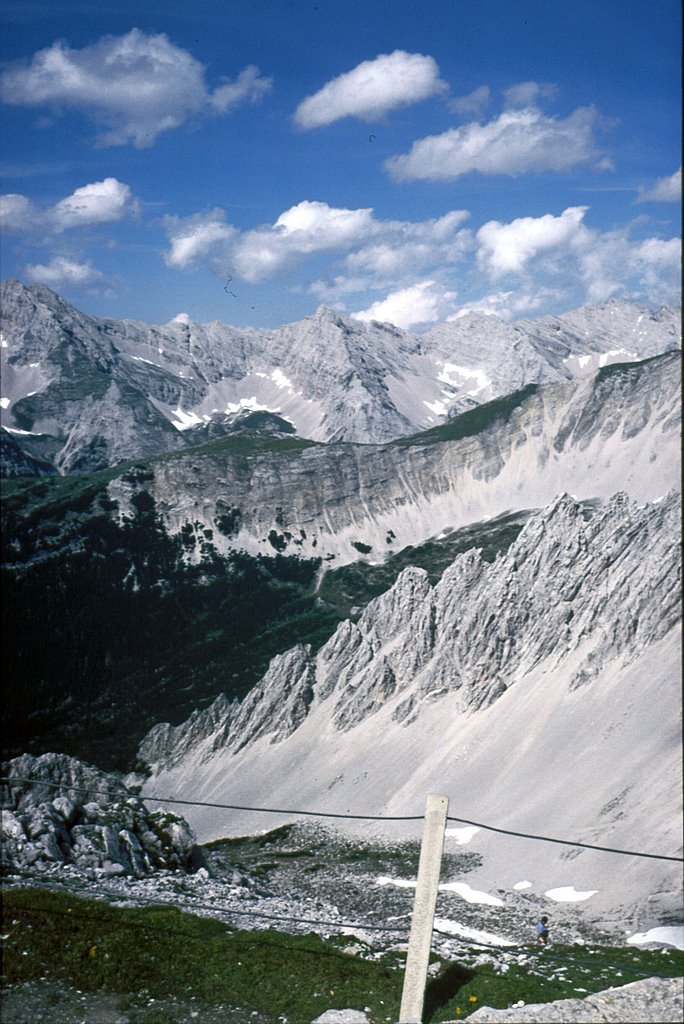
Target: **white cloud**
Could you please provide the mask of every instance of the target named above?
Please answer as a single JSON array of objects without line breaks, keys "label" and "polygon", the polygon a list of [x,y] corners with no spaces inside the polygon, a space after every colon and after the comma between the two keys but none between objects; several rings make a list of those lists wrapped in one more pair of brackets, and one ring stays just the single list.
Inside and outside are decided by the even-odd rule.
[{"label": "white cloud", "polygon": [[450,109],[461,116],[466,117],[479,117],[490,103],[491,97],[491,92],[487,84],[479,87],[469,94],[452,100],[449,105]]},{"label": "white cloud", "polygon": [[456,297],[456,292],[442,289],[432,280],[424,280],[390,293],[382,300],[376,302],[366,309],[352,314],[355,319],[368,322],[372,320],[391,323],[400,328],[407,329],[424,324],[433,323],[445,318],[446,310],[453,308],[453,301]]},{"label": "white cloud", "polygon": [[261,77],[259,68],[254,65],[249,65],[241,71],[235,82],[229,82],[218,87],[210,97],[209,102],[211,108],[218,113],[223,114],[245,102],[257,102],[272,89],[272,79]]},{"label": "white cloud", "polygon": [[129,186],[112,177],[108,177],[101,181],[85,185],[76,189],[72,195],[58,202],[52,209],[49,215],[58,230],[98,223],[109,223],[119,221],[129,213],[137,212],[139,204],[134,198]]},{"label": "white cloud", "polygon": [[557,90],[555,85],[548,83],[538,83],[534,81],[526,81],[512,86],[504,91],[504,103],[506,108],[527,107],[534,106],[540,98],[551,98],[555,95]]},{"label": "white cloud", "polygon": [[231,242],[237,237],[237,230],[225,222],[224,212],[217,208],[202,214],[197,214],[186,217],[166,216],[163,220],[163,224],[171,243],[171,249],[163,256],[167,265],[177,269],[189,269],[195,266],[198,260],[206,260],[219,272],[225,272],[225,263]]},{"label": "white cloud", "polygon": [[23,195],[9,194],[0,197],[0,216],[5,230],[60,232],[72,228],[119,221],[128,215],[138,212],[139,202],[133,195],[129,186],[111,176],[101,181],[87,184],[78,188],[69,196],[61,200],[52,207],[44,209],[39,208]]},{"label": "white cloud", "polygon": [[467,230],[460,230],[462,224],[469,216],[466,210],[451,211],[442,217],[421,222],[395,221],[376,222],[376,237],[347,257],[346,264],[350,271],[370,273],[382,280],[391,280],[408,273],[414,276],[419,271],[437,264],[449,264],[459,261],[472,246],[472,233]]},{"label": "white cloud", "polygon": [[318,253],[345,250],[353,247],[375,230],[371,208],[351,209],[330,207],[327,203],[304,200],[281,214],[273,225],[259,228],[245,233],[234,247],[234,265],[239,275],[245,280],[254,282],[265,279],[298,259]]},{"label": "white cloud", "polygon": [[647,189],[643,186],[639,188],[639,194],[636,202],[654,201],[661,202],[680,202],[682,197],[682,166],[670,176],[659,178],[651,188]]},{"label": "white cloud", "polygon": [[630,227],[608,231],[593,230],[584,223],[588,207],[570,207],[559,216],[547,214],[537,218],[524,217],[505,224],[491,220],[476,232],[477,266],[492,281],[515,277],[515,290],[495,293],[464,303],[464,308],[495,312],[505,318],[527,315],[541,305],[556,305],[566,296],[577,295],[578,304],[599,302],[615,296],[656,304],[680,302],[681,264],[681,242],[679,238],[663,239],[654,237],[636,240],[630,237]]},{"label": "white cloud", "polygon": [[[309,280],[305,269],[291,287],[340,308],[359,308],[358,318],[387,320],[403,327],[431,323],[472,310],[495,313],[508,320],[539,313],[566,303],[580,304],[617,295],[648,302],[677,302],[679,247],[677,239],[631,239],[629,228],[606,233],[586,226],[587,206],[570,207],[558,214],[516,218],[509,222],[489,221],[476,230],[464,226],[468,212],[456,209],[438,218],[415,222],[376,218],[371,208],[338,208],[319,201],[305,200],[282,212],[272,224],[241,231],[227,223],[221,208],[188,217],[166,217],[163,221],[170,243],[165,259],[168,265],[183,270],[204,263],[219,275],[234,275],[236,280],[256,283],[288,274],[296,265],[307,263],[314,271]],[[458,288],[460,304],[454,302]]]},{"label": "white cloud", "polygon": [[368,122],[376,121],[393,109],[420,101],[430,97],[443,95],[449,88],[440,78],[438,66],[433,57],[397,50],[392,53],[381,55],[372,60],[364,61],[352,70],[328,82],[319,91],[303,100],[295,111],[294,120],[299,128],[308,129],[324,126],[346,117],[352,116]]},{"label": "white cloud", "polygon": [[0,196],[0,224],[5,231],[22,231],[31,230],[40,220],[41,214],[26,196],[11,193]]},{"label": "white cloud", "polygon": [[408,154],[391,157],[385,163],[385,168],[396,181],[417,180],[450,180],[472,172],[490,175],[499,174],[514,176],[529,172],[562,171],[580,164],[597,163],[599,156],[594,140],[594,131],[599,121],[598,112],[591,106],[577,109],[566,119],[547,116],[535,107],[504,111],[500,116],[482,125],[476,122],[416,141]]},{"label": "white cloud", "polygon": [[677,238],[665,240],[653,237],[636,241],[631,240],[626,230],[602,233],[588,232],[578,254],[579,271],[586,290],[586,301],[599,302],[616,295],[648,302],[653,305],[680,302],[681,276],[681,240]]},{"label": "white cloud", "polygon": [[495,221],[488,222],[477,231],[476,238],[479,247],[477,257],[479,266],[489,274],[490,278],[496,279],[511,273],[518,274],[525,270],[530,262],[540,255],[559,248],[566,250],[574,244],[582,230],[582,221],[589,207],[572,207],[567,209],[558,217],[548,214],[537,218],[523,217],[506,224]]},{"label": "white cloud", "polygon": [[495,315],[506,321],[511,321],[537,313],[539,310],[563,300],[565,296],[563,292],[558,290],[544,287],[536,287],[530,292],[525,290],[503,291],[488,294],[458,307],[457,311],[447,317],[448,321],[457,320],[470,313],[478,313],[486,315]]},{"label": "white cloud", "polygon": [[74,260],[61,256],[55,256],[48,265],[39,264],[26,266],[26,273],[30,280],[42,283],[52,287],[58,287],[66,285],[90,285],[104,280],[104,275],[89,263],[79,263]]},{"label": "white cloud", "polygon": [[220,85],[213,95],[208,92],[204,77],[204,67],[187,51],[174,45],[165,34],[148,35],[135,28],[123,36],[106,36],[95,43],[76,51],[59,41],[35,54],[31,60],[19,62],[7,68],[0,78],[4,103],[22,106],[48,106],[58,113],[65,107],[83,111],[106,129],[97,137],[98,144],[104,146],[123,145],[131,141],[136,148],[150,147],[161,132],[175,128],[202,111],[223,113],[239,102],[256,99],[270,87],[270,80],[259,79],[258,70],[250,66],[243,71],[235,84]]}]

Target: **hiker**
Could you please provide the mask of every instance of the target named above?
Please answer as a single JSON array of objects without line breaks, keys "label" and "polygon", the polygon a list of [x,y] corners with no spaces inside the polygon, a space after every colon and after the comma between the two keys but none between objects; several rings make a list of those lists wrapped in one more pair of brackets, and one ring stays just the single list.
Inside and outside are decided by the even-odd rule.
[{"label": "hiker", "polygon": [[549,932],[548,925],[548,916],[542,916],[536,926],[537,942],[542,945],[547,945]]}]

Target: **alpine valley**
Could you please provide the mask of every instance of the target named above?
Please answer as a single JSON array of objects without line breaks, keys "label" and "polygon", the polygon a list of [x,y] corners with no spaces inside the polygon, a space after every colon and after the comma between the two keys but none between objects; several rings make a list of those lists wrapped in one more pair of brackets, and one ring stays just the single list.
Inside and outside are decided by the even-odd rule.
[{"label": "alpine valley", "polygon": [[[449,794],[451,816],[464,827],[447,830],[447,854],[464,902],[523,909],[563,903],[562,916],[623,934],[681,923],[680,538],[680,311],[613,300],[555,317],[512,323],[472,313],[421,334],[354,320],[324,307],[303,321],[266,331],[175,320],[163,326],[90,317],[43,286],[2,285],[2,402],[5,803],[3,817],[10,868],[48,872],[66,862],[93,878],[197,869],[186,821],[201,846],[294,823],[291,811],[268,816],[204,804],[317,810],[336,815],[335,842],[407,843],[419,835],[420,821],[362,821],[342,816],[421,817],[428,792]],[[184,819],[146,810],[144,802],[159,794],[185,801]],[[580,843],[566,846],[505,834],[501,830]],[[598,846],[656,856],[626,856],[590,848]]]}]

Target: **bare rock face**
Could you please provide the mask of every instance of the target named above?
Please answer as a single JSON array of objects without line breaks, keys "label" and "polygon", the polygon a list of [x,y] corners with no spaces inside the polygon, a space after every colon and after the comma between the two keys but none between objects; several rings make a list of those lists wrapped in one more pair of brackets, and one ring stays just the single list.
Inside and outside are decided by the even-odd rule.
[{"label": "bare rock face", "polygon": [[34,871],[61,864],[70,864],[93,876],[131,875],[141,877],[162,869],[186,871],[201,866],[193,832],[182,818],[163,809],[151,810],[115,777],[65,755],[46,754],[39,757],[24,754],[3,766],[2,795],[2,869],[15,871],[30,868]]},{"label": "bare rock face", "polygon": [[684,997],[684,983],[681,978],[648,978],[619,987],[608,989],[580,999],[557,1000],[549,1003],[521,1005],[505,1009],[479,1008],[468,1019],[479,1024],[495,1024],[508,1022],[522,1024],[565,1022],[570,1024],[637,1021],[646,1024],[662,1024],[681,1020],[682,1001]]},{"label": "bare rock face", "polygon": [[[423,542],[445,528],[456,528],[512,510],[545,505],[563,490],[586,498],[606,498],[620,489],[643,502],[666,492],[677,478],[680,460],[680,359],[675,353],[643,363],[602,369],[590,379],[530,387],[466,414],[442,428],[383,445],[289,443],[279,449],[233,450],[229,448],[183,453],[150,465],[151,478],[145,484],[169,533],[177,534],[191,521],[214,533],[214,543],[221,552],[236,546],[252,554],[273,552],[274,537],[280,551],[305,557],[335,558],[335,566],[366,557],[381,560],[386,552]],[[127,514],[134,489],[123,474],[109,482],[109,496]],[[227,504],[236,512],[236,527],[229,537],[218,526]]]},{"label": "bare rock face", "polygon": [[408,567],[391,589],[370,603],[356,623],[345,621],[316,655],[302,645],[274,659],[265,677],[241,704],[227,706],[224,698],[178,727],[156,726],[141,744],[140,758],[159,767],[178,763],[187,752],[211,738],[213,750],[238,751],[266,734],[274,744],[296,731],[312,708],[327,702],[331,721],[339,732],[354,728],[391,702],[396,724],[411,721],[426,705],[448,692],[453,694],[456,708],[475,710],[489,706],[509,687],[540,663],[560,665],[572,656],[576,665],[570,686],[578,689],[616,659],[624,665],[669,633],[679,621],[679,496],[673,492],[660,501],[640,507],[619,492],[587,520],[581,506],[565,494],[529,521],[506,554],[487,564],[475,549],[459,555],[433,588],[424,569]]},{"label": "bare rock face", "polygon": [[653,310],[616,300],[559,317],[509,325],[495,317],[472,314],[417,337],[388,324],[362,323],[323,307],[304,320],[270,330],[241,329],[219,323],[201,324],[173,321],[165,325],[91,317],[75,309],[44,285],[26,287],[14,280],[2,284],[3,330],[3,393],[9,403],[4,423],[27,454],[38,458],[52,440],[51,462],[61,473],[86,472],[130,459],[186,449],[204,442],[207,428],[258,409],[276,414],[302,437],[325,442],[382,443],[432,427],[465,410],[528,385],[566,381],[587,375],[615,361],[630,362],[677,349],[680,343],[679,312],[672,309]]}]

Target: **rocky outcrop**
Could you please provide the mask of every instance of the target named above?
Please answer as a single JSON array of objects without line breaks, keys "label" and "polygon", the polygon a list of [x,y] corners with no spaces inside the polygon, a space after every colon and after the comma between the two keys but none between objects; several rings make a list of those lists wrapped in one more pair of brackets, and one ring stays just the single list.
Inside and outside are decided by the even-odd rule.
[{"label": "rocky outcrop", "polygon": [[116,777],[65,755],[47,754],[38,757],[23,755],[4,765],[0,794],[2,801],[2,871],[42,870],[63,864],[70,864],[94,877],[124,875],[141,877],[162,869],[187,871],[201,866],[201,858],[192,832],[184,819],[163,809],[151,810]]},{"label": "rocky outcrop", "polygon": [[[508,511],[545,505],[563,490],[583,498],[607,497],[621,489],[642,502],[664,494],[679,477],[680,359],[675,354],[631,366],[607,367],[588,380],[528,388],[467,413],[443,427],[385,445],[317,444],[287,440],[266,446],[226,445],[179,455],[150,464],[151,479],[145,483],[170,534],[179,533],[189,521],[214,531],[214,543],[222,553],[235,546],[254,554],[272,554],[274,545],[287,554],[335,559],[335,566],[360,559],[382,560],[385,553],[425,541],[442,530],[458,528]],[[124,474],[109,483],[109,495],[126,515],[133,490]],[[239,511],[239,522],[229,537],[216,530],[225,504]]]},{"label": "rocky outcrop", "polygon": [[507,1009],[495,1009],[485,1006],[475,1011],[468,1019],[479,1024],[495,1024],[508,1022],[520,1024],[563,1022],[570,1024],[599,1024],[603,1022],[639,1022],[643,1024],[662,1024],[681,1020],[684,991],[684,981],[680,978],[657,978],[653,977],[630,983],[620,987],[608,989],[582,998],[562,1000],[539,1004],[519,1004]]},{"label": "rocky outcrop", "polygon": [[346,620],[317,654],[301,646],[273,660],[266,676],[241,704],[226,705],[225,697],[177,728],[160,724],[148,734],[140,748],[141,760],[159,767],[178,763],[188,752],[210,739],[211,750],[237,751],[267,734],[274,744],[297,730],[311,709],[327,702],[331,722],[338,731],[350,730],[390,704],[395,722],[408,723],[430,703],[452,693],[452,709],[475,710],[490,706],[509,687],[543,662],[552,668],[574,659],[569,688],[577,689],[596,677],[605,666],[619,659],[622,665],[667,635],[679,621],[680,570],[678,544],[681,501],[674,491],[661,501],[640,507],[619,493],[587,520],[583,508],[566,494],[529,521],[506,554],[487,564],[475,549],[458,556],[433,588],[424,569],[406,568],[391,589],[370,603],[356,623]]},{"label": "rocky outcrop", "polygon": [[510,325],[490,316],[471,314],[416,337],[388,324],[362,323],[323,307],[302,321],[270,330],[240,329],[219,323],[199,324],[176,320],[161,326],[126,320],[100,319],[81,313],[43,285],[24,286],[15,281],[3,282],[3,395],[8,404],[6,425],[24,432],[18,442],[26,453],[35,455],[36,434],[52,436],[57,452],[53,461],[61,473],[91,471],[128,459],[184,450],[201,440],[186,428],[201,427],[254,410],[267,410],[290,422],[301,436],[320,441],[382,443],[445,422],[456,414],[528,385],[571,380],[617,361],[632,361],[674,350],[680,345],[679,312],[667,309],[654,310],[615,300],[559,317]]}]

